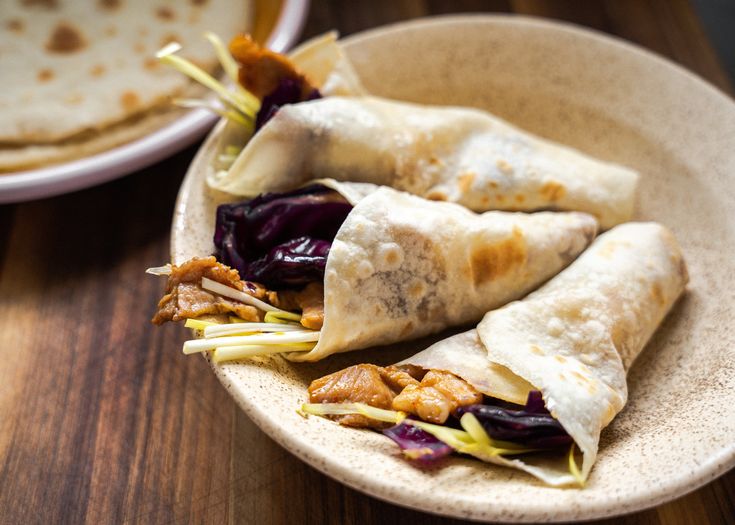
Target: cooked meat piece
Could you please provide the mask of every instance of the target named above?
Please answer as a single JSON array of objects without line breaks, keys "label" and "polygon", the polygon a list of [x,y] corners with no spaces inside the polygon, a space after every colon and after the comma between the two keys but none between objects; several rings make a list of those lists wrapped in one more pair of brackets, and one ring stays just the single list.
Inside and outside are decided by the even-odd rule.
[{"label": "cooked meat piece", "polygon": [[406,373],[418,381],[421,381],[426,374],[427,370],[419,366],[408,364],[405,364],[397,366],[393,365],[387,368],[392,368],[394,367]]},{"label": "cooked meat piece", "polygon": [[381,377],[386,384],[393,392],[400,392],[409,385],[418,385],[419,381],[402,368],[392,365],[381,369]]},{"label": "cooked meat piece", "polygon": [[293,290],[282,290],[278,291],[269,291],[267,298],[270,304],[284,310],[290,311],[294,311],[299,309],[296,299],[296,295],[297,291]]},{"label": "cooked meat piece", "polygon": [[246,321],[261,321],[261,313],[254,307],[213,294],[201,288],[201,279],[205,277],[245,292],[258,298],[266,296],[266,289],[261,285],[255,283],[241,281],[237,271],[217,262],[214,257],[192,259],[179,266],[174,265],[168,280],[166,294],[159,302],[158,309],[151,322],[160,325],[167,321],[177,321],[209,314],[233,313]]},{"label": "cooked meat piece", "polygon": [[[297,306],[294,300],[289,301],[284,299],[284,293],[291,291],[267,291],[266,295],[264,300],[275,307],[290,311],[297,310]],[[289,298],[293,298],[292,292],[291,294],[286,294]]]},{"label": "cooked meat piece", "polygon": [[301,323],[304,327],[315,330],[319,330],[322,328],[324,319],[324,288],[322,283],[315,282],[309,284],[301,291],[296,294],[296,300],[297,304],[302,311]]},{"label": "cooked meat piece", "polygon": [[443,394],[433,387],[427,387],[419,385],[408,385],[392,402],[392,409],[416,415],[421,419],[427,421],[434,423],[444,423],[451,413],[451,405],[449,401]]},{"label": "cooked meat piece", "polygon": [[322,283],[314,282],[308,284],[305,288],[299,291],[287,290],[276,292],[268,292],[268,297],[273,305],[286,310],[301,310],[302,314],[301,323],[304,327],[315,330],[319,330],[322,328],[324,319],[324,288]]},{"label": "cooked meat piece", "polygon": [[[371,364],[358,364],[318,379],[312,382],[308,389],[311,403],[350,403],[357,402],[364,403],[377,408],[390,409],[392,400],[395,394],[384,382],[381,377],[382,368]],[[334,416],[339,423],[346,426],[384,428],[387,424],[369,419],[361,415]]]},{"label": "cooked meat piece", "polygon": [[[442,424],[458,407],[481,403],[482,395],[469,384],[460,378],[450,373],[438,370],[425,371],[419,367],[409,366],[389,366],[385,368],[370,364],[359,364],[342,370],[313,381],[308,389],[311,403],[364,403],[377,408],[398,410],[418,416],[422,420]],[[386,424],[358,415],[333,416],[341,425],[360,427],[385,428]],[[423,377],[420,384],[416,377]]]},{"label": "cooked meat piece", "polygon": [[482,401],[482,394],[464,380],[451,373],[439,370],[430,370],[425,375],[420,384],[422,386],[427,386],[435,388],[451,401],[453,406],[452,412],[458,407],[481,403]]},{"label": "cooked meat piece", "polygon": [[229,47],[230,51],[240,66],[238,77],[240,84],[260,99],[274,91],[282,79],[289,78],[302,84],[302,97],[306,97],[315,89],[301,73],[297,71],[295,67],[287,57],[262,47],[249,36],[239,35],[232,40]]},{"label": "cooked meat piece", "polygon": [[444,423],[450,414],[454,412],[459,406],[465,406],[482,402],[482,394],[478,392],[464,380],[448,372],[436,370],[429,370],[419,384],[410,384],[397,396],[392,400],[392,408],[416,415],[423,420],[435,423]]}]

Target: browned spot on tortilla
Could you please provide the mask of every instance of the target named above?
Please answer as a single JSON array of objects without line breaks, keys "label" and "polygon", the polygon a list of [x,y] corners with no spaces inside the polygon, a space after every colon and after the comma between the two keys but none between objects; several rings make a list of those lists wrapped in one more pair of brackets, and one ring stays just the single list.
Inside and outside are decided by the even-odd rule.
[{"label": "browned spot on tortilla", "polygon": [[520,204],[521,202],[522,204],[525,200],[525,196],[521,194],[517,194],[515,197],[515,201]]},{"label": "browned spot on tortilla", "polygon": [[531,345],[530,348],[531,352],[537,355],[544,356],[545,354],[545,352],[539,347],[535,345]]},{"label": "browned spot on tortilla", "polygon": [[154,70],[159,68],[160,66],[160,62],[156,59],[152,57],[149,57],[144,60],[144,68],[148,70]]},{"label": "browned spot on tortilla", "polygon": [[485,206],[489,205],[490,200],[489,196],[485,195],[484,194],[481,198],[481,203],[484,207]]},{"label": "browned spot on tortilla", "polygon": [[513,169],[511,165],[506,161],[503,159],[497,159],[496,161],[496,165],[499,171],[505,175],[509,175],[513,173]]},{"label": "browned spot on tortilla", "polygon": [[[615,409],[612,404],[609,403],[604,417],[603,422],[605,425],[612,420],[615,415]],[[617,394],[614,390],[610,389],[611,390]]]},{"label": "browned spot on tortilla", "polygon": [[429,159],[429,164],[432,165],[442,165],[444,164],[443,161],[435,156],[432,155]]},{"label": "browned spot on tortilla", "polygon": [[144,43],[139,41],[135,43],[133,48],[135,52],[139,54],[143,54],[146,53],[146,47]]},{"label": "browned spot on tortilla", "polygon": [[595,384],[594,383],[590,383],[587,385],[587,389],[590,394],[594,394],[597,392],[597,388]]},{"label": "browned spot on tortilla", "polygon": [[471,172],[468,172],[463,174],[458,177],[458,184],[459,188],[462,193],[468,193],[470,190],[473,182],[475,178],[475,174]]},{"label": "browned spot on tortilla", "polygon": [[149,32],[148,28],[144,26],[143,26],[138,29],[138,34],[141,36],[148,36]]},{"label": "browned spot on tortilla", "polygon": [[86,42],[81,32],[71,24],[66,22],[59,22],[54,29],[46,44],[46,49],[51,52],[56,53],[71,53],[76,52],[82,49],[86,46]]},{"label": "browned spot on tortilla", "polygon": [[576,371],[571,371],[572,375],[584,382],[589,382],[589,379],[583,375]]},{"label": "browned spot on tortilla", "polygon": [[385,258],[384,260],[387,265],[392,266],[397,264],[400,260],[400,256],[398,252],[394,250],[390,250],[385,254]]},{"label": "browned spot on tortilla", "polygon": [[175,14],[173,10],[166,6],[162,6],[157,8],[155,13],[158,18],[165,21],[170,21],[175,18]]},{"label": "browned spot on tortilla", "polygon": [[75,105],[81,103],[84,99],[83,95],[79,93],[73,93],[64,97],[64,102],[71,105]]},{"label": "browned spot on tortilla", "polygon": [[90,75],[94,77],[99,77],[105,74],[106,70],[105,66],[101,64],[95,64],[90,70]]},{"label": "browned spot on tortilla", "polygon": [[6,21],[6,28],[11,31],[18,33],[23,32],[24,28],[24,22],[20,19],[10,19]]},{"label": "browned spot on tortilla", "polygon": [[54,9],[58,7],[58,0],[22,0],[22,4],[26,6],[38,6],[43,7],[49,9]]},{"label": "browned spot on tortilla", "polygon": [[39,70],[37,74],[37,78],[39,82],[47,82],[54,78],[54,74],[53,70],[46,68]]},{"label": "browned spot on tortilla", "polygon": [[564,363],[566,362],[566,358],[560,355],[555,355],[557,356],[554,356],[556,360],[560,363]]},{"label": "browned spot on tortilla", "polygon": [[440,201],[445,201],[448,199],[447,195],[442,192],[438,191],[432,191],[426,195],[427,200]]},{"label": "browned spot on tortilla", "polygon": [[117,35],[117,28],[113,25],[111,25],[106,27],[104,31],[105,35],[109,37],[113,37]]},{"label": "browned spot on tortilla", "polygon": [[527,255],[527,246],[523,235],[520,229],[514,226],[512,234],[508,238],[493,245],[482,246],[473,250],[470,257],[471,271],[473,282],[477,286],[500,277],[525,264]]},{"label": "browned spot on tortilla", "polygon": [[131,91],[124,91],[120,97],[120,103],[126,111],[132,111],[138,108],[140,104],[140,98],[135,92]]},{"label": "browned spot on tortilla", "polygon": [[410,285],[408,289],[408,293],[410,297],[415,298],[419,298],[424,295],[426,290],[426,285],[420,281],[416,281]]},{"label": "browned spot on tortilla", "polygon": [[499,185],[498,184],[497,182],[491,180],[491,181],[488,182],[488,187],[492,189],[497,189]]},{"label": "browned spot on tortilla", "polygon": [[599,255],[606,258],[612,258],[615,253],[619,247],[629,247],[630,243],[626,241],[609,241],[601,247],[598,252]]},{"label": "browned spot on tortilla", "polygon": [[562,381],[566,381],[567,379],[563,372],[560,372],[558,375],[559,379]]},{"label": "browned spot on tortilla", "polygon": [[563,185],[554,181],[550,181],[544,184],[540,190],[541,195],[548,201],[554,202],[562,198],[565,194],[565,189]]},{"label": "browned spot on tortilla", "polygon": [[663,306],[665,302],[665,298],[663,294],[663,291],[659,283],[654,283],[651,288],[650,292],[653,299],[657,302],[659,306]]},{"label": "browned spot on tortilla", "polygon": [[98,5],[104,9],[111,10],[118,8],[122,4],[121,0],[99,0]]},{"label": "browned spot on tortilla", "polygon": [[505,197],[501,194],[496,194],[495,196],[495,200],[499,203],[503,203],[505,201]]},{"label": "browned spot on tortilla", "polygon": [[173,42],[180,42],[180,40],[177,34],[173,33],[169,33],[162,38],[160,42],[160,47],[163,47]]}]

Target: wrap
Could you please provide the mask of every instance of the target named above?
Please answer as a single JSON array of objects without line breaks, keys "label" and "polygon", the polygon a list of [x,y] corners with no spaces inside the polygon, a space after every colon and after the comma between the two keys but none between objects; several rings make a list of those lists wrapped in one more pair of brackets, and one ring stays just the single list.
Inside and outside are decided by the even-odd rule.
[{"label": "wrap", "polygon": [[[207,181],[215,189],[242,196],[292,189],[317,176],[385,185],[431,199],[454,202],[480,212],[490,210],[528,211],[547,209],[582,211],[594,215],[604,229],[629,220],[633,213],[638,174],[628,168],[594,159],[582,153],[525,132],[486,112],[468,108],[427,106],[366,96],[331,96],[321,99],[284,106],[253,137],[228,171],[216,172]],[[324,79],[323,89],[339,95],[357,95],[363,90],[343,56],[338,70],[330,77],[320,70],[317,78]]]},{"label": "wrap", "polygon": [[[600,236],[584,254],[551,281],[524,299],[487,313],[476,329],[443,340],[401,363],[449,371],[463,378],[485,394],[523,405],[529,390],[541,390],[547,408],[573,439],[583,455],[581,477],[586,480],[596,459],[600,432],[621,411],[627,400],[626,372],[684,289],[688,280],[687,271],[679,246],[667,228],[654,223],[630,223],[619,226]],[[537,457],[524,458],[478,457],[483,460],[523,470],[552,485],[566,485],[575,483],[564,458]]]},{"label": "wrap", "polygon": [[324,322],[318,343],[312,351],[288,354],[291,360],[314,361],[335,353],[411,339],[440,331],[447,327],[477,322],[487,311],[524,295],[564,268],[586,248],[596,233],[597,223],[593,217],[577,212],[531,214],[500,212],[477,214],[455,204],[430,201],[385,187],[377,189],[367,185],[331,184],[336,189],[353,188],[351,198],[355,205],[336,234],[327,259],[324,280]]}]

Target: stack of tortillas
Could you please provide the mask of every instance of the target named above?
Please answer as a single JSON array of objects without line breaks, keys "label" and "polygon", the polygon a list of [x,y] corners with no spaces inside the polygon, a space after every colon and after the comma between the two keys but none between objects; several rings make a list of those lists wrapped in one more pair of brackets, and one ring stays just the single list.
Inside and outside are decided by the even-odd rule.
[{"label": "stack of tortillas", "polygon": [[217,68],[216,54],[201,34],[212,30],[227,40],[235,34],[250,30],[251,6],[247,0],[106,0],[86,1],[64,0],[15,0],[5,2],[0,12],[0,69],[3,85],[0,95],[0,172],[21,170],[86,156],[144,136],[180,115],[170,102],[171,97],[190,93],[192,82],[184,75],[158,63],[154,55],[165,44],[175,40],[183,45],[182,55],[210,72]]}]

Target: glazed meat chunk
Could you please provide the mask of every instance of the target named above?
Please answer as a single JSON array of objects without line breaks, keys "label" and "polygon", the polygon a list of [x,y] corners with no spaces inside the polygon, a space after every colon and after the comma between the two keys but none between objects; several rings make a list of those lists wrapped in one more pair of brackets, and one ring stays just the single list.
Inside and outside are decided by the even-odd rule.
[{"label": "glazed meat chunk", "polygon": [[[382,368],[371,364],[355,365],[318,379],[312,382],[308,390],[311,403],[364,403],[377,408],[390,409],[393,398],[406,385],[419,383],[411,376],[395,367]],[[335,416],[340,424],[348,426],[382,428],[386,424],[358,415],[352,414],[343,416]]]},{"label": "glazed meat chunk", "polygon": [[410,384],[405,387],[400,394],[393,399],[392,408],[418,416],[420,419],[434,423],[444,423],[447,419],[458,407],[481,403],[482,395],[465,381],[450,373],[438,370],[429,370],[419,384]]},{"label": "glazed meat chunk", "polygon": [[157,311],[152,320],[154,324],[160,325],[168,321],[176,321],[214,314],[232,313],[246,321],[261,321],[259,311],[254,307],[213,294],[201,288],[200,284],[203,276],[225,285],[245,292],[259,299],[266,295],[265,288],[255,283],[241,281],[237,271],[216,261],[214,257],[205,258],[194,258],[179,266],[173,265],[169,276],[165,295],[159,302]]}]

